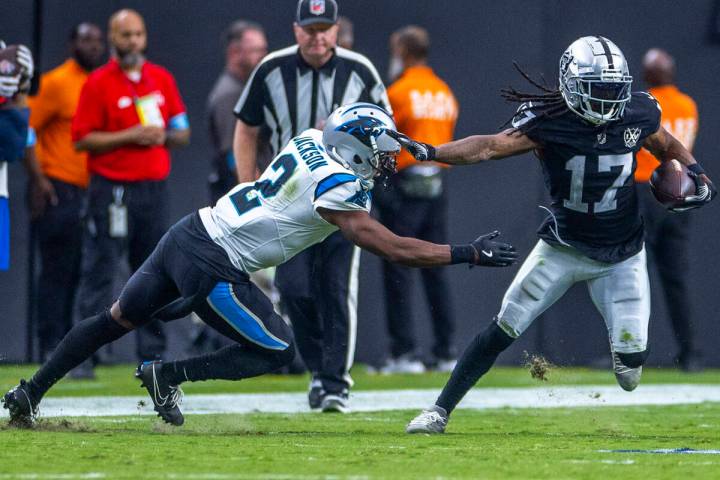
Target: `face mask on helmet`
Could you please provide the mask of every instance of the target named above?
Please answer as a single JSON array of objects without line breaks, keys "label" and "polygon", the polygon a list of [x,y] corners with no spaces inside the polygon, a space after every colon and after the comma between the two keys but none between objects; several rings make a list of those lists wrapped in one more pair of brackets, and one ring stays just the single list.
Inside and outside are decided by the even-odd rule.
[{"label": "face mask on helmet", "polygon": [[323,142],[334,159],[352,170],[357,176],[370,183],[376,178],[393,174],[396,170],[395,157],[400,151],[400,146],[398,142],[387,134],[387,130],[395,130],[395,123],[386,111],[374,105],[365,103],[356,103],[339,108],[329,117],[323,131]]},{"label": "face mask on helmet", "polygon": [[599,122],[605,122],[619,119],[622,115],[625,105],[630,99],[630,82],[610,82],[590,80],[581,80],[579,83],[579,93],[581,100],[580,109],[587,115]]}]

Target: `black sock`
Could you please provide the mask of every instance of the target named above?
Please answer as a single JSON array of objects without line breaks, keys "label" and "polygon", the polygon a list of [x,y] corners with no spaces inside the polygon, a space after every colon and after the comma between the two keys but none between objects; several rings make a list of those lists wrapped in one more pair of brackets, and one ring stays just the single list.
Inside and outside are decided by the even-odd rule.
[{"label": "black sock", "polygon": [[436,405],[445,409],[448,416],[464,396],[491,367],[500,353],[508,347],[515,340],[508,335],[494,322],[481,334],[477,335],[464,352],[453,371],[451,376],[437,400]]},{"label": "black sock", "polygon": [[87,359],[101,347],[123,336],[129,331],[111,318],[109,310],[105,311],[93,317],[88,318],[76,324],[67,334],[58,345],[49,358],[34,375],[29,383],[33,400],[37,403],[51,387],[71,370]]},{"label": "black sock", "polygon": [[294,357],[294,347],[292,343],[287,349],[281,351],[256,349],[238,344],[224,347],[212,353],[174,362],[163,363],[161,374],[172,385],[177,385],[185,381],[198,381],[214,379],[236,380],[258,376],[275,370],[292,361]]}]

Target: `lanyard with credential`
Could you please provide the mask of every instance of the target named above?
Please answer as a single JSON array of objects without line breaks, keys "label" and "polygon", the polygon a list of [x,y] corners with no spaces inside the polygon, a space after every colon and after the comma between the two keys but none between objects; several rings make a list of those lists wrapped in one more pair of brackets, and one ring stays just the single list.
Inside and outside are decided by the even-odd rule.
[{"label": "lanyard with credential", "polygon": [[[141,97],[137,92],[136,86],[132,80],[125,75],[125,79],[132,93],[134,105],[141,125],[146,126],[155,126],[163,128],[166,126],[164,118],[160,109],[158,95],[153,93]],[[153,82],[147,75],[140,78],[146,78],[149,84]]]},{"label": "lanyard with credential", "polygon": [[124,187],[121,185],[117,185],[112,187],[113,202],[108,206],[109,218],[109,236],[112,238],[123,238],[127,237],[128,231],[128,215],[127,208],[123,201],[124,193]]}]

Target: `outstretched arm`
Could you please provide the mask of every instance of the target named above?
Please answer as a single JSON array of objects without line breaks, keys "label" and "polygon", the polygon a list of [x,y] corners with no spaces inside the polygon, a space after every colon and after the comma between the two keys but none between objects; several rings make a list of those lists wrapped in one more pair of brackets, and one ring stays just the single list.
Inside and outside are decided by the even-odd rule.
[{"label": "outstretched arm", "polygon": [[524,134],[514,129],[509,129],[495,135],[475,135],[434,147],[430,145],[415,141],[400,133],[395,133],[395,137],[402,146],[419,161],[426,161],[430,160],[448,164],[457,165],[473,164],[483,161],[503,158],[527,152],[540,146]]},{"label": "outstretched arm", "polygon": [[479,238],[471,244],[458,246],[440,245],[413,238],[397,236],[364,211],[339,211],[319,208],[318,212],[326,221],[339,227],[344,236],[353,243],[392,262],[414,267],[433,267],[461,263],[469,263],[475,265],[498,266],[509,266],[517,261],[517,254],[511,245],[491,240],[497,236],[497,232]]}]

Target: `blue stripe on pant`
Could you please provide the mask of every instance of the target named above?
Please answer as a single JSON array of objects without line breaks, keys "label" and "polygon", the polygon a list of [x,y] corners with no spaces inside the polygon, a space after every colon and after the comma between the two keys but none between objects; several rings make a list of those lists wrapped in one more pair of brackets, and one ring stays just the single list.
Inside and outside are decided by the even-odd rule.
[{"label": "blue stripe on pant", "polygon": [[258,317],[247,307],[240,302],[233,292],[231,283],[226,282],[219,282],[213,289],[207,298],[207,302],[216,313],[228,323],[231,327],[248,340],[262,347],[274,350],[286,350],[290,345],[272,334]]}]

